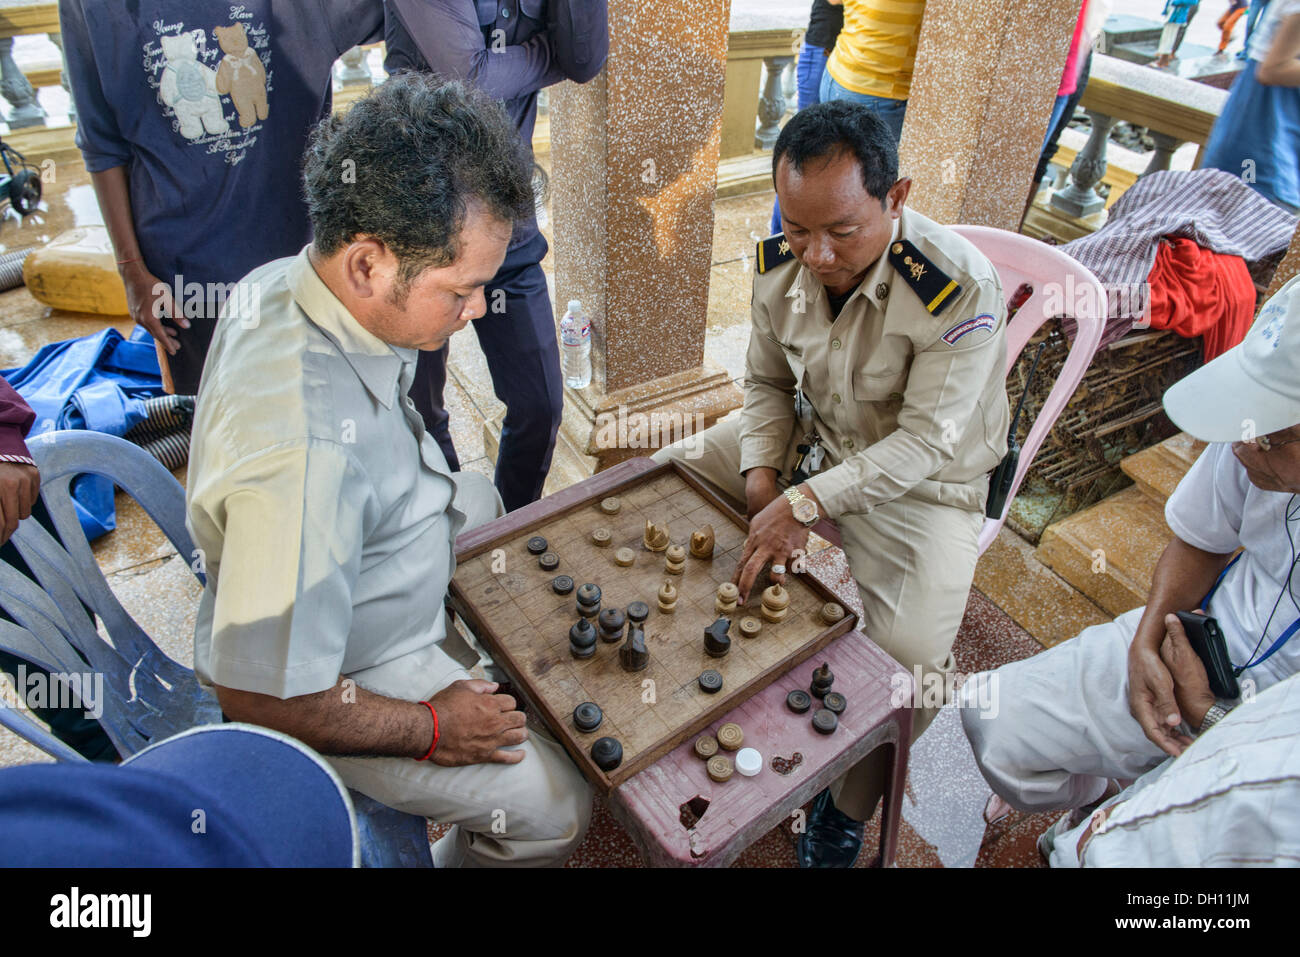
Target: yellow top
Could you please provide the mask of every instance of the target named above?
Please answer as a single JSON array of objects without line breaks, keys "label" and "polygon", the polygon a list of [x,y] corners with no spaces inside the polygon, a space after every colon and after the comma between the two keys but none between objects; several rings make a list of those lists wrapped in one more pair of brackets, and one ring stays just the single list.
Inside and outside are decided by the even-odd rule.
[{"label": "yellow top", "polygon": [[904,100],[908,98],[921,21],[926,0],[844,0],[844,25],[826,68],[836,83],[852,91],[890,99]]}]

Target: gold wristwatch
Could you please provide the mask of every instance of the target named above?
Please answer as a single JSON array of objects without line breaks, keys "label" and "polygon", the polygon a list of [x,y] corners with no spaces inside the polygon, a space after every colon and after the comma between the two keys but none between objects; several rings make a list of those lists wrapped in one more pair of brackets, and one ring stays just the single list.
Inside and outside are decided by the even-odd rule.
[{"label": "gold wristwatch", "polygon": [[817,522],[820,517],[816,503],[793,486],[784,491],[784,495],[790,503],[794,518],[806,527],[810,527]]}]

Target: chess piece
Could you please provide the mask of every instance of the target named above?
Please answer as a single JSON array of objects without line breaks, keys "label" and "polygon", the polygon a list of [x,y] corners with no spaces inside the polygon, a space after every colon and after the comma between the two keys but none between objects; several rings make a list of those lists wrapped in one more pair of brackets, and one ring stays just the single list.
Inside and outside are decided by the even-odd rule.
[{"label": "chess piece", "polygon": [[821,700],[831,688],[834,678],[828,664],[824,663],[813,672],[810,690],[815,697]]},{"label": "chess piece", "polygon": [[810,709],[812,700],[810,694],[800,689],[796,689],[789,692],[786,699],[787,707],[793,712],[797,714],[805,713]]},{"label": "chess piece", "polygon": [[626,613],[629,624],[641,627],[647,619],[650,612],[649,607],[645,602],[639,601],[635,601],[626,606]]},{"label": "chess piece", "polygon": [[617,497],[607,497],[601,501],[600,506],[601,511],[608,515],[613,515],[618,513],[621,508],[621,499]]},{"label": "chess piece", "polygon": [[692,534],[690,541],[690,554],[697,559],[712,560],[715,544],[715,533],[712,524],[706,524]]},{"label": "chess piece", "polygon": [[827,625],[831,625],[835,624],[844,618],[845,614],[843,607],[836,603],[830,602],[823,605],[820,613],[822,621]]},{"label": "chess piece", "polygon": [[625,621],[625,614],[618,607],[610,607],[602,610],[598,616],[599,636],[603,641],[610,643],[620,641],[623,637],[623,632]]},{"label": "chess piece", "polygon": [[662,552],[667,549],[669,542],[669,534],[667,526],[663,524],[654,524],[647,518],[643,540],[644,548],[654,552]]},{"label": "chess piece", "polygon": [[762,593],[761,606],[761,614],[764,620],[773,623],[779,623],[787,617],[790,598],[789,592],[778,584],[773,584]]},{"label": "chess piece", "polygon": [[601,526],[594,529],[591,534],[592,543],[597,547],[608,547],[612,539],[612,533],[609,528]]},{"label": "chess piece", "polygon": [[752,748],[742,748],[737,753],[735,758],[736,770],[743,776],[750,777],[755,776],[762,770],[762,757],[760,752]]},{"label": "chess piece", "polygon": [[700,674],[697,680],[698,685],[703,692],[707,694],[714,694],[721,690],[723,683],[722,675],[717,671],[713,669],[707,669]]},{"label": "chess piece", "polygon": [[593,702],[583,702],[576,707],[573,713],[574,724],[579,732],[588,733],[595,731],[603,721],[603,713],[601,708]]},{"label": "chess piece", "polygon": [[611,771],[618,767],[623,757],[623,748],[617,739],[610,737],[602,737],[593,743],[590,754],[593,760],[602,771]]},{"label": "chess piece", "polygon": [[718,586],[715,603],[715,612],[720,615],[731,616],[738,608],[739,591],[736,585],[730,582],[725,582]]},{"label": "chess piece", "polygon": [[574,588],[574,582],[571,576],[565,575],[558,575],[552,581],[552,588],[556,595],[566,595],[572,592]]},{"label": "chess piece", "polygon": [[719,746],[719,742],[713,737],[709,735],[704,735],[697,739],[694,744],[694,752],[701,758],[707,760],[717,754]]},{"label": "chess piece", "polygon": [[838,726],[838,719],[835,713],[827,709],[823,708],[815,712],[812,719],[812,725],[817,732],[828,735],[834,732]]},{"label": "chess piece", "polygon": [[588,619],[584,617],[579,619],[571,628],[569,634],[570,651],[573,657],[583,659],[591,657],[595,653],[596,641],[596,632]]},{"label": "chess piece", "polygon": [[748,638],[754,638],[761,632],[762,625],[759,619],[749,616],[740,619],[739,626],[742,636]]},{"label": "chess piece", "polygon": [[725,750],[736,751],[741,747],[744,739],[743,731],[738,724],[730,722],[720,727],[716,735],[719,746]]},{"label": "chess piece", "polygon": [[706,653],[712,657],[719,658],[723,657],[730,651],[731,641],[727,633],[731,624],[730,620],[724,617],[720,617],[704,630],[704,646]]},{"label": "chess piece", "polygon": [[838,716],[845,710],[847,702],[845,697],[841,694],[833,691],[828,691],[823,698],[823,704],[825,708]]},{"label": "chess piece", "polygon": [[540,567],[545,571],[554,571],[558,566],[560,561],[558,556],[555,553],[548,551],[539,556],[538,561]]},{"label": "chess piece", "polygon": [[682,575],[685,566],[686,550],[680,545],[672,545],[667,549],[665,557],[665,570],[668,574],[675,575]]},{"label": "chess piece", "polygon": [[585,618],[590,619],[594,618],[598,615],[601,605],[601,590],[596,584],[586,583],[578,587],[576,594],[576,611]]},{"label": "chess piece", "polygon": [[677,590],[670,580],[666,580],[658,593],[658,608],[661,613],[666,614],[673,614],[678,598]]},{"label": "chess piece", "polygon": [[529,538],[526,544],[526,548],[529,553],[538,556],[544,554],[548,549],[548,542],[543,536],[534,536]]},{"label": "chess piece", "polygon": [[635,554],[631,548],[624,547],[617,550],[615,554],[615,563],[621,567],[629,567],[633,565],[635,561]]},{"label": "chess piece", "polygon": [[729,758],[718,755],[709,759],[706,766],[709,777],[715,782],[722,783],[728,780],[734,772],[734,767]]},{"label": "chess piece", "polygon": [[633,626],[628,628],[626,640],[619,650],[620,663],[625,671],[632,672],[643,671],[648,666],[649,654],[645,644],[644,633],[639,627]]}]

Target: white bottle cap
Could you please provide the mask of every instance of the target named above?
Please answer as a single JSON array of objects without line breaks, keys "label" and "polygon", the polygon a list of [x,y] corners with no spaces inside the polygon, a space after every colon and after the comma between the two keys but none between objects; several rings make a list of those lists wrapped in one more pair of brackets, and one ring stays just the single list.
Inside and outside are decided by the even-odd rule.
[{"label": "white bottle cap", "polygon": [[762,768],[762,755],[754,748],[743,748],[736,753],[735,764],[737,771],[744,776],[756,776]]},{"label": "white bottle cap", "polygon": [[567,305],[567,311],[575,315],[582,313],[582,308],[580,300],[574,299],[576,300],[570,300]]}]

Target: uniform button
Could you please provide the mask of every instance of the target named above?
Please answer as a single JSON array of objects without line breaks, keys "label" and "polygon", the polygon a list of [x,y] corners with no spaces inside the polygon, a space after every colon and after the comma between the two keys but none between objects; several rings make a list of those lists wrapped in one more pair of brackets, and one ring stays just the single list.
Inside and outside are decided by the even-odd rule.
[{"label": "uniform button", "polygon": [[852,449],[854,447],[854,443],[852,439],[846,438],[843,443],[844,447],[848,449]]},{"label": "uniform button", "polygon": [[841,396],[837,393],[832,394],[832,399],[834,403],[839,404],[841,403]]},{"label": "uniform button", "polygon": [[1229,756],[1219,762],[1218,769],[1219,776],[1224,777],[1231,775],[1237,770],[1238,766],[1236,761],[1233,757]]},{"label": "uniform button", "polygon": [[509,6],[508,8],[503,6],[500,11],[501,16],[505,19],[508,19],[511,15]]},{"label": "uniform button", "polygon": [[841,347],[841,341],[837,338],[832,340],[831,345],[833,350],[839,350]]},{"label": "uniform button", "polygon": [[891,401],[902,401],[904,397],[902,393],[898,392],[892,392],[889,397]]}]

